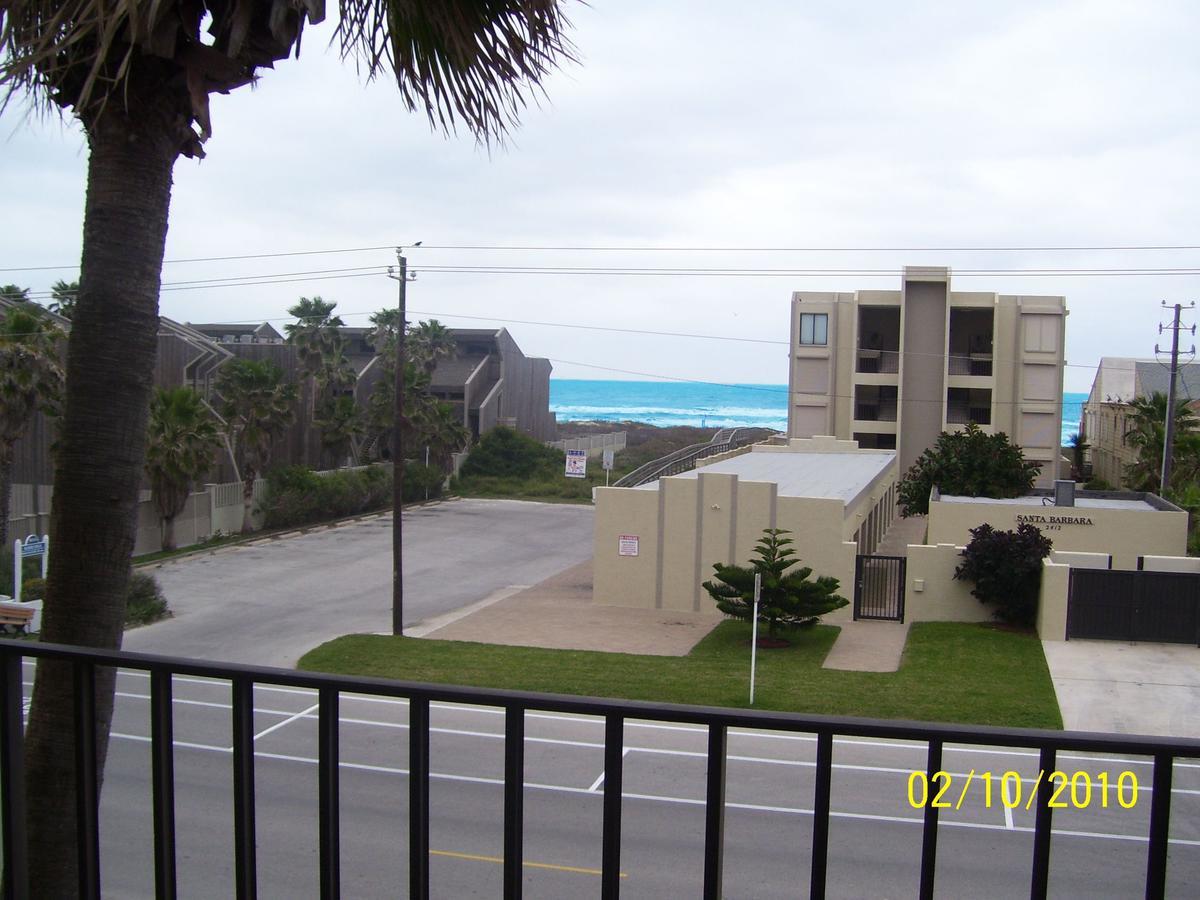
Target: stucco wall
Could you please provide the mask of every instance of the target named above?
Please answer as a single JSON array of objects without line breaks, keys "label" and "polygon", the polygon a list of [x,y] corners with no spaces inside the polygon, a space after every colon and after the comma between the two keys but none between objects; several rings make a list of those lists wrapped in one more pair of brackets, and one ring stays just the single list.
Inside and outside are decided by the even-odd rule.
[{"label": "stucco wall", "polygon": [[1192,573],[1200,573],[1200,558],[1169,557],[1148,555],[1144,557],[1142,568],[1146,571]]},{"label": "stucco wall", "polygon": [[[701,584],[713,576],[713,563],[749,564],[756,543],[768,526],[787,529],[800,564],[812,567],[814,574],[838,578],[842,595],[852,601],[856,547],[851,539],[858,514],[847,516],[841,500],[779,497],[774,483],[742,481],[732,474],[701,472],[694,478],[669,477],[660,480],[658,490],[599,488],[595,489],[594,561],[594,601],[600,604],[686,610],[708,609],[713,602]],[[889,469],[857,503],[860,508],[883,499],[895,473]],[[619,555],[621,535],[638,536],[638,556]],[[834,617],[849,616],[849,606]]]},{"label": "stucco wall", "polygon": [[1037,619],[1037,632],[1042,641],[1066,641],[1066,629],[1070,574],[1070,566],[1045,560],[1043,564]]},{"label": "stucco wall", "polygon": [[[928,539],[929,544],[950,543],[964,545],[971,541],[969,530],[986,522],[998,530],[1015,530],[1020,523],[1018,516],[1041,517],[1033,521],[1052,542],[1054,549],[1113,554],[1113,569],[1135,570],[1140,555],[1186,556],[1187,514],[1181,511],[1042,506],[1038,497],[1031,503],[1011,504],[932,501],[930,505]],[[1062,520],[1087,519],[1092,524],[1080,524]]]},{"label": "stucco wall", "polygon": [[961,547],[950,544],[934,545],[909,545],[906,572],[905,621],[987,621],[991,619],[992,607],[985,605],[971,594],[972,583],[953,579],[954,571],[961,562]]}]

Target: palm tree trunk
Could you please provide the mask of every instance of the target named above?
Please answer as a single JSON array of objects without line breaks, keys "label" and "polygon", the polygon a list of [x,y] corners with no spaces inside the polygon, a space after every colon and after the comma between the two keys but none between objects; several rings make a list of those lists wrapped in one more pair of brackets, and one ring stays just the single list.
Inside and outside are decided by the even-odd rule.
[{"label": "palm tree trunk", "polygon": [[244,535],[254,532],[252,514],[254,485],[257,478],[257,470],[248,464],[245,467],[245,480],[243,484],[243,519],[241,531]]},{"label": "palm tree trunk", "polygon": [[[0,442],[0,553],[10,553],[8,524],[11,511],[12,470],[14,454],[13,445],[5,442]],[[0,593],[6,587],[0,583]]]},{"label": "palm tree trunk", "polygon": [[[148,408],[157,347],[157,307],[176,148],[171,124],[155,117],[133,122],[120,116],[115,99],[98,123],[89,123],[89,159],[80,291],[68,346],[65,401],[56,462],[51,528],[55,559],[49,571],[42,637],[52,642],[110,648],[121,645],[131,555],[135,544],[138,495],[143,469]],[[61,663],[41,663],[38,667],[26,737],[31,896],[42,899],[75,896],[78,890],[71,667]],[[110,670],[96,673],[97,763],[102,775],[112,715],[115,674]]]},{"label": "palm tree trunk", "polygon": [[175,539],[175,515],[171,515],[163,518],[162,527],[161,548],[164,551],[176,550]]}]

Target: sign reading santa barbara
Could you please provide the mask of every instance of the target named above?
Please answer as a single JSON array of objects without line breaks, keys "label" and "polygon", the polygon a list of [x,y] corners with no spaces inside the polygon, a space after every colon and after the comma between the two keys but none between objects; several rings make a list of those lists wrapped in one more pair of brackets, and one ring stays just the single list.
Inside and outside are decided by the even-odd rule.
[{"label": "sign reading santa barbara", "polygon": [[1074,525],[1091,526],[1095,524],[1090,517],[1073,515],[1017,514],[1016,519],[1018,524],[1031,524],[1037,526],[1053,526]]}]

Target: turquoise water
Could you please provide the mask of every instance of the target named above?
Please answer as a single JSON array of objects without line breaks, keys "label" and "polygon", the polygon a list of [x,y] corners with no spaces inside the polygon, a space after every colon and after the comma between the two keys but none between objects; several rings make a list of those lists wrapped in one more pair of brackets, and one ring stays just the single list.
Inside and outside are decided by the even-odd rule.
[{"label": "turquoise water", "polygon": [[[560,421],[584,420],[601,421],[634,420],[661,427],[679,425],[718,427],[759,426],[787,430],[787,385],[724,385],[689,382],[656,382],[550,379],[550,407]],[[1088,395],[1081,393],[1066,393],[1063,398],[1062,441],[1078,431],[1082,405]]]}]

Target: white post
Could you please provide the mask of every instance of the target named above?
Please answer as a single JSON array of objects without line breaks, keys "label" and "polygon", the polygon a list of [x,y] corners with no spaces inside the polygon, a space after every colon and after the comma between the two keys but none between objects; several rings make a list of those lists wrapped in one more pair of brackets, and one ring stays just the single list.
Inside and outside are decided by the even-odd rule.
[{"label": "white post", "polygon": [[750,705],[754,705],[757,639],[758,614],[761,586],[761,573],[755,572],[753,604],[751,668],[750,679]]},{"label": "white post", "polygon": [[49,551],[49,538],[48,534],[44,534],[42,539],[44,548],[43,551],[41,565],[42,579],[45,580],[47,576]]},{"label": "white post", "polygon": [[22,542],[19,538],[14,540],[14,547],[13,551],[14,559],[13,579],[14,587],[14,592],[13,599],[19,602],[21,587],[21,565],[22,561],[21,552]]}]

